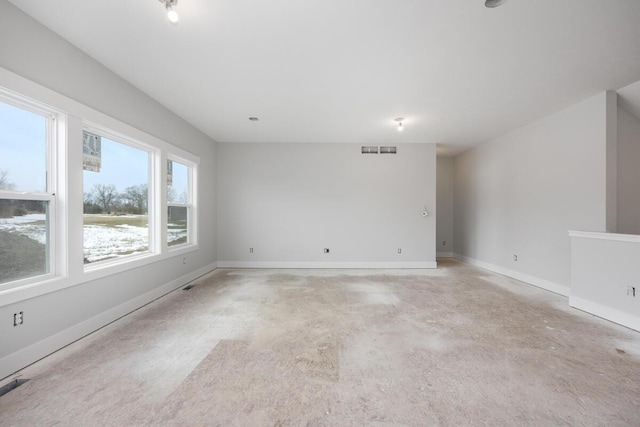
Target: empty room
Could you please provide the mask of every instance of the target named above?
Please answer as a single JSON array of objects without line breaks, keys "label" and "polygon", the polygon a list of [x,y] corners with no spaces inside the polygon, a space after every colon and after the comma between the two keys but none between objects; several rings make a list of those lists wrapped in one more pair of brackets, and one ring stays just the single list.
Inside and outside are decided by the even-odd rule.
[{"label": "empty room", "polygon": [[239,426],[640,425],[640,0],[525,0],[354,0],[350,1],[164,0],[0,0],[0,425],[200,425]]}]

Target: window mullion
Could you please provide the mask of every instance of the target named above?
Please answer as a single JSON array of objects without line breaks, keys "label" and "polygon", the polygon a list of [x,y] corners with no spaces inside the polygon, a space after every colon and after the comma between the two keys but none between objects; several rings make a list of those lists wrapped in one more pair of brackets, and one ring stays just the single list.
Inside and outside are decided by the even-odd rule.
[{"label": "window mullion", "polygon": [[45,201],[52,201],[55,196],[51,194],[41,193],[17,192],[9,191],[0,191],[0,199],[17,200],[22,200]]}]

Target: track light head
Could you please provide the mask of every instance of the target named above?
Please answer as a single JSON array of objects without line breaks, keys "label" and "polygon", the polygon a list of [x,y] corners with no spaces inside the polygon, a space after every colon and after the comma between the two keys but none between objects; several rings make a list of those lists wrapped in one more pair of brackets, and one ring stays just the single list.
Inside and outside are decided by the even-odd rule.
[{"label": "track light head", "polygon": [[401,117],[397,118],[393,120],[397,123],[397,130],[398,132],[402,132],[404,128],[403,126],[403,122],[405,119]]},{"label": "track light head", "polygon": [[486,0],[485,3],[485,7],[490,8],[494,8],[499,6],[503,4],[509,0]]},{"label": "track light head", "polygon": [[158,0],[164,4],[167,12],[167,16],[170,22],[174,23],[174,24],[178,22],[179,20],[179,16],[177,12],[176,12],[174,8],[177,4],[179,0]]}]

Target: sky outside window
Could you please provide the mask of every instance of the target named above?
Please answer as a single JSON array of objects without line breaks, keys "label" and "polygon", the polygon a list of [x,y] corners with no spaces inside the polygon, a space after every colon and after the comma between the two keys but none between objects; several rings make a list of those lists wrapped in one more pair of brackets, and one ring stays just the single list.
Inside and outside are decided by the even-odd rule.
[{"label": "sky outside window", "polygon": [[90,192],[95,184],[111,184],[115,185],[118,192],[121,192],[130,186],[142,184],[147,184],[149,180],[148,173],[148,160],[149,154],[145,151],[140,150],[114,141],[104,137],[102,137],[101,167],[100,172],[87,171],[85,170],[83,175],[85,192]]},{"label": "sky outside window", "polygon": [[14,107],[5,103],[0,102],[0,174],[6,173],[5,179],[8,183],[13,184],[12,188],[5,188],[19,191],[38,192],[46,192],[46,143],[47,139],[46,118],[40,115]]},{"label": "sky outside window", "polygon": [[188,166],[172,160],[172,185],[168,186],[167,198],[168,202],[181,203],[188,203]]}]

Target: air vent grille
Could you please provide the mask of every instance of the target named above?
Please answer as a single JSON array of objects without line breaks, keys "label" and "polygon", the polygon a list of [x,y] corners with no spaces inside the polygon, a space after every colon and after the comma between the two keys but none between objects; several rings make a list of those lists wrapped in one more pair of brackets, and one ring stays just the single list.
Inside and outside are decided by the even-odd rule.
[{"label": "air vent grille", "polygon": [[381,146],[380,149],[380,154],[396,154],[397,152],[397,147],[393,146]]},{"label": "air vent grille", "polygon": [[381,147],[373,146],[362,146],[361,150],[362,154],[397,154],[397,147],[395,146],[379,146]]},{"label": "air vent grille", "polygon": [[364,154],[378,154],[378,147],[376,146],[362,146],[362,151],[360,151]]},{"label": "air vent grille", "polygon": [[0,388],[0,396],[2,396],[8,393],[18,387],[29,381],[29,379],[16,379],[1,387]]}]

